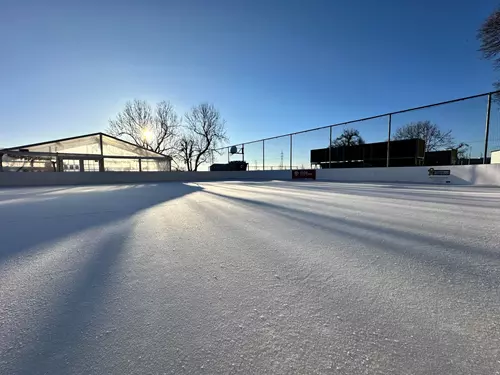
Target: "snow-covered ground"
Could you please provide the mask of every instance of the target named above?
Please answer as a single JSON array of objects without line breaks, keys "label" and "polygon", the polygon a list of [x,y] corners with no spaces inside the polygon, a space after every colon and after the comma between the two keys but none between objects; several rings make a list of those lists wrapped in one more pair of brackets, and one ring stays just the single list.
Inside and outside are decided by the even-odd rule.
[{"label": "snow-covered ground", "polygon": [[6,189],[0,191],[0,374],[236,374],[500,374],[500,190],[474,187],[347,184],[312,182],[234,182],[189,184],[175,183],[109,186]]}]

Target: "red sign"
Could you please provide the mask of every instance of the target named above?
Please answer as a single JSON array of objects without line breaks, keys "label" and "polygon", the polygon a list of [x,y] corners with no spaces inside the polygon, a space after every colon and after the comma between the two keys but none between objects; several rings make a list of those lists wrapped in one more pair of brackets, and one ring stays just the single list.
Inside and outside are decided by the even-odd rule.
[{"label": "red sign", "polygon": [[304,169],[302,170],[293,170],[292,173],[292,179],[316,179],[316,170],[314,169]]}]

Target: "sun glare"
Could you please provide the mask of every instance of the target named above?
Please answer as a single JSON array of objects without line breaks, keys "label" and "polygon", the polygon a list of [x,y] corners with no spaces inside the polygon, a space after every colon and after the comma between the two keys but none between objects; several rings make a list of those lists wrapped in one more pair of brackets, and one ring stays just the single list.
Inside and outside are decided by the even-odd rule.
[{"label": "sun glare", "polygon": [[142,139],[147,142],[149,143],[153,140],[154,136],[153,131],[152,133],[151,129],[145,128],[142,132]]}]

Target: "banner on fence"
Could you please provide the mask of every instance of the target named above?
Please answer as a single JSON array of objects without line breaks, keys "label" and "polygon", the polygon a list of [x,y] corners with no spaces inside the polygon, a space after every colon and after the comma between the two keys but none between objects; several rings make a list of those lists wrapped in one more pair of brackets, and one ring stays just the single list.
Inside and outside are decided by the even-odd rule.
[{"label": "banner on fence", "polygon": [[305,169],[303,170],[293,170],[292,173],[292,179],[316,179],[316,170],[314,169]]}]

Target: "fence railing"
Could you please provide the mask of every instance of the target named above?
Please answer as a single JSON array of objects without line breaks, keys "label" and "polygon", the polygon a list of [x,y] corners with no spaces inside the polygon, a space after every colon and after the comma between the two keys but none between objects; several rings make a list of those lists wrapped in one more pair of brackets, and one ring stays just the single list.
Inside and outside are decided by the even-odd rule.
[{"label": "fence railing", "polygon": [[[440,141],[436,134],[425,134],[431,142],[426,142],[426,151],[436,151],[455,148],[459,150],[460,164],[487,164],[492,150],[500,149],[500,99],[500,90],[486,93],[378,115],[304,130],[228,146],[214,150],[211,159],[206,168],[212,163],[226,163],[232,160],[245,160],[251,170],[288,169],[316,167],[310,161],[310,153],[312,149],[326,148],[335,143],[345,130],[357,130],[365,143],[387,142],[387,153],[383,165],[391,167],[390,142],[396,140],[403,139],[401,132],[406,125],[419,122],[434,124],[446,138]],[[233,155],[230,151],[233,146],[243,152]],[[334,163],[330,154],[329,164]]]}]

